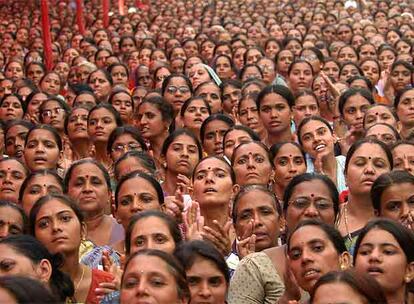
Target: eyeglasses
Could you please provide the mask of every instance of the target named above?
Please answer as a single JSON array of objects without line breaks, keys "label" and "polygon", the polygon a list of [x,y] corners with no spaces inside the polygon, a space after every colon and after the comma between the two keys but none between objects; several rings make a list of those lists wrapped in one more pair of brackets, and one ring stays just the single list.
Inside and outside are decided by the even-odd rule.
[{"label": "eyeglasses", "polygon": [[300,60],[310,61],[313,61],[318,59],[316,55],[310,55],[306,56],[302,56],[301,55]]},{"label": "eyeglasses", "polygon": [[[289,202],[288,204],[292,206],[296,209],[304,211],[305,210],[309,208],[313,201],[307,198],[303,197],[304,198],[298,198]],[[317,200],[313,202],[314,207],[319,211],[321,211],[333,208],[333,203],[325,199],[317,199]]]},{"label": "eyeglasses", "polygon": [[168,93],[173,94],[174,94],[178,91],[182,94],[190,92],[190,89],[186,86],[182,86],[178,87],[174,86],[168,86],[167,89]]},{"label": "eyeglasses", "polygon": [[51,117],[53,113],[57,115],[64,112],[65,110],[62,108],[53,108],[55,109],[45,110],[41,113],[42,117]]},{"label": "eyeglasses", "polygon": [[119,144],[115,145],[112,149],[112,152],[118,152],[131,151],[133,150],[138,151],[142,151],[142,148],[140,144],[138,143],[129,143],[127,144]]}]

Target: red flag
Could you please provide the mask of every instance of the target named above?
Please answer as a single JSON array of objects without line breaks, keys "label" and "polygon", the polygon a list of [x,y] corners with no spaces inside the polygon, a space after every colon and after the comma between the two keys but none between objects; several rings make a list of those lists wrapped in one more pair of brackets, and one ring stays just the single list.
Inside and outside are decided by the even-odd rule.
[{"label": "red flag", "polygon": [[109,25],[109,4],[110,6],[109,0],[103,0],[103,20],[104,26],[106,29]]},{"label": "red flag", "polygon": [[49,13],[48,4],[47,0],[41,0],[41,10],[42,30],[44,46],[44,50],[45,62],[47,70],[49,71],[53,68],[52,50],[51,35],[50,30]]},{"label": "red flag", "polygon": [[118,0],[119,10],[120,15],[123,16],[125,15],[124,2],[126,1],[122,0]]},{"label": "red flag", "polygon": [[85,28],[83,12],[83,0],[76,0],[76,19],[80,34],[83,35],[85,34]]}]

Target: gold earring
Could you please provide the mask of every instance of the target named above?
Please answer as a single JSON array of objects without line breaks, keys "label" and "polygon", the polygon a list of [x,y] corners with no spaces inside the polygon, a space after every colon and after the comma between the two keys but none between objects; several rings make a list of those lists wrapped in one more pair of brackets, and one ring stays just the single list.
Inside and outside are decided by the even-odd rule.
[{"label": "gold earring", "polygon": [[342,261],[340,267],[341,271],[345,271],[347,268],[347,267]]},{"label": "gold earring", "polygon": [[410,275],[406,275],[404,279],[407,284],[411,282],[411,278]]}]

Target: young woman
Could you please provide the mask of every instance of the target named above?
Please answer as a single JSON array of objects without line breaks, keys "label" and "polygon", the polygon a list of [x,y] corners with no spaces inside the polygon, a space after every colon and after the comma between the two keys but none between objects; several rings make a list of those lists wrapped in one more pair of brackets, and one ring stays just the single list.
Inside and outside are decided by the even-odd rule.
[{"label": "young woman", "polygon": [[371,200],[370,193],[372,185],[376,179],[382,174],[391,171],[393,167],[393,161],[391,153],[387,146],[383,143],[374,139],[361,139],[351,146],[347,155],[344,172],[349,191],[347,201],[342,207],[340,216],[337,223],[338,230],[345,239],[348,250],[352,252],[355,245],[356,239],[362,229],[370,219],[374,217],[374,211]]},{"label": "young woman", "polygon": [[229,277],[227,264],[217,249],[209,243],[195,240],[195,241],[187,242],[179,246],[174,254],[179,260],[183,266],[187,276],[187,280],[191,295],[191,304],[212,303],[222,304],[226,303],[227,288],[228,288],[230,278]]},{"label": "young woman", "polygon": [[[47,125],[35,125],[27,134],[24,153],[25,163],[31,171],[42,169],[50,169],[54,170],[58,169],[58,163],[62,149],[62,144],[61,139],[56,129]],[[59,173],[61,174],[64,172],[59,169]]]},{"label": "young woman", "polygon": [[280,85],[271,85],[262,90],[259,95],[256,102],[259,111],[259,115],[268,133],[268,137],[265,143],[269,146],[279,142],[292,140],[292,134],[290,126],[291,109],[294,104],[294,98],[290,90],[284,86]]},{"label": "young woman", "polygon": [[74,302],[99,303],[96,292],[96,288],[103,282],[112,282],[113,278],[111,274],[96,269],[92,269],[79,263],[79,250],[81,245],[81,241],[86,237],[86,224],[84,223],[82,213],[78,206],[69,198],[65,196],[56,194],[43,197],[35,203],[30,214],[30,232],[53,254],[61,253],[64,257],[64,261],[60,267],[61,271],[70,276],[74,286]]},{"label": "young woman", "polygon": [[138,106],[137,125],[141,132],[142,137],[149,142],[149,146],[152,151],[154,159],[158,168],[161,168],[162,161],[161,158],[161,152],[163,144],[168,135],[168,131],[171,123],[172,123],[174,114],[172,106],[161,97],[152,97],[147,99],[146,99]]},{"label": "young woman", "polygon": [[65,121],[65,132],[70,142],[72,153],[72,160],[75,161],[84,158],[88,157],[91,149],[90,140],[88,133],[88,121],[89,109],[85,106],[79,105],[81,106],[75,106],[67,117]]},{"label": "young woman", "polygon": [[289,66],[288,73],[288,82],[290,90],[293,94],[297,94],[300,90],[307,89],[311,89],[314,76],[314,72],[311,64],[304,60],[296,60]]},{"label": "young woman", "polygon": [[227,130],[223,138],[224,156],[230,163],[234,151],[240,144],[255,141],[260,142],[259,136],[251,129],[243,125],[235,125],[228,130]]},{"label": "young woman", "polygon": [[410,230],[414,230],[414,198],[413,194],[414,186],[414,176],[407,172],[398,170],[383,174],[376,179],[371,190],[371,198],[375,212],[378,216],[392,219],[399,222]]},{"label": "young woman", "polygon": [[4,200],[0,200],[0,224],[1,222],[0,231],[0,240],[15,235],[19,235],[27,233],[28,223],[28,219],[23,210],[20,206],[16,204],[9,201]]},{"label": "young woman", "polygon": [[85,215],[85,221],[87,232],[85,236],[97,246],[111,245],[122,240],[124,232],[122,226],[118,224],[114,218],[106,214],[110,210],[111,204],[111,195],[110,178],[106,169],[99,163],[92,159],[84,159],[73,163],[64,178],[65,193],[69,195],[78,205],[80,209]]},{"label": "young woman", "polygon": [[225,133],[232,127],[234,126],[234,121],[229,116],[222,114],[213,114],[206,119],[201,126],[200,132],[200,136],[203,147],[205,152],[209,155],[222,156],[224,151],[223,146],[223,141]]},{"label": "young woman", "polygon": [[[145,290],[146,294],[145,299],[148,299],[155,303],[162,304],[168,304],[172,303],[183,304],[189,304],[190,293],[186,279],[186,275],[184,270],[178,261],[170,255],[164,252],[157,250],[144,250],[136,253],[129,258],[125,265],[124,273],[122,277],[120,303],[126,304],[142,298],[142,290]],[[156,286],[152,283],[154,278],[158,278]]]},{"label": "young woman", "polygon": [[63,82],[59,74],[55,72],[48,72],[48,73],[44,75],[41,79],[39,83],[39,87],[41,91],[47,94],[53,95],[55,96],[59,95],[64,86]]},{"label": "young woman", "polygon": [[161,157],[163,161],[163,168],[165,172],[165,178],[162,186],[165,196],[174,196],[178,190],[182,193],[186,193],[194,169],[202,157],[202,148],[200,143],[193,133],[185,129],[178,129],[169,135],[164,142],[161,152]]},{"label": "young woman", "polygon": [[109,137],[112,132],[116,127],[120,127],[122,125],[122,121],[120,116],[113,106],[107,103],[101,103],[96,106],[90,110],[88,117],[88,133],[94,147],[94,156],[98,162],[102,163],[106,168],[111,168],[111,162],[110,157],[107,152],[107,148]]},{"label": "young woman", "polygon": [[110,156],[113,164],[119,159],[126,153],[130,151],[147,151],[147,147],[145,142],[143,138],[142,138],[138,129],[132,126],[126,125],[127,126],[118,127],[112,131],[108,139],[107,152]]},{"label": "young woman", "polygon": [[14,158],[2,158],[0,161],[0,200],[6,200],[17,204],[18,200],[19,192],[24,180],[29,172],[24,163]]},{"label": "young woman", "polygon": [[316,96],[312,90],[307,89],[299,90],[295,96],[295,102],[292,108],[293,116],[293,120],[295,123],[295,127],[299,126],[302,120],[307,117],[314,116],[320,116],[320,112],[319,107],[318,100]]},{"label": "young woman", "polygon": [[132,216],[126,229],[125,242],[125,254],[129,256],[135,253],[146,249],[150,249],[163,251],[169,254],[173,254],[176,249],[182,242],[182,238],[180,230],[174,218],[158,210],[146,210]]},{"label": "young woman", "polygon": [[41,105],[44,101],[48,99],[47,95],[41,92],[32,92],[32,93],[28,95],[25,102],[26,102],[27,106],[25,114],[25,119],[33,123],[39,123],[40,121],[40,113],[39,109]]},{"label": "young woman", "polygon": [[132,122],[134,110],[134,105],[133,100],[130,94],[127,90],[128,89],[115,89],[110,95],[108,99],[109,103],[115,108],[121,117],[123,123],[126,124],[131,124]]},{"label": "young woman", "polygon": [[411,141],[407,141],[403,140],[404,141],[399,141],[392,146],[391,149],[392,154],[393,158],[394,168],[396,170],[404,170],[408,172],[413,175],[414,175],[414,145]]},{"label": "young woman", "polygon": [[414,116],[413,102],[414,92],[414,88],[406,88],[399,93],[395,99],[394,105],[401,125],[400,134],[403,139],[410,137],[414,129],[414,122],[413,124]]},{"label": "young woman", "polygon": [[39,109],[40,115],[40,122],[51,126],[57,130],[62,139],[65,137],[64,130],[64,126],[65,120],[69,114],[70,110],[66,103],[60,99],[55,97],[50,97],[42,103]]},{"label": "young woman", "polygon": [[295,142],[282,142],[272,146],[270,149],[271,161],[272,159],[274,170],[274,178],[273,191],[280,202],[283,198],[285,190],[289,182],[297,175],[304,174],[307,170],[307,166],[305,154],[300,145]]},{"label": "young woman", "polygon": [[200,137],[200,132],[201,126],[204,121],[207,117],[211,115],[211,111],[210,106],[202,97],[193,97],[186,100],[180,110],[181,121],[182,121],[184,128],[188,129],[194,133],[199,140]]},{"label": "young woman", "polygon": [[23,183],[19,193],[19,201],[26,215],[29,215],[32,208],[35,202],[42,197],[48,194],[54,194],[52,193],[63,194],[63,180],[54,170],[46,169],[41,170],[33,171],[27,176]]},{"label": "young woman", "polygon": [[322,276],[315,284],[311,293],[310,303],[345,303],[351,301],[355,304],[376,303],[387,303],[385,296],[378,282],[370,276],[366,274],[357,272],[353,270],[347,270],[345,271],[332,271]]},{"label": "young woman", "polygon": [[407,87],[412,87],[414,83],[413,76],[414,71],[414,67],[412,64],[399,60],[401,61],[396,61],[392,64],[391,68],[388,82],[384,89],[384,94],[390,101],[394,101],[397,95]]},{"label": "young woman", "polygon": [[126,65],[125,65],[121,63],[114,63],[108,67],[108,72],[110,73],[114,83],[114,87],[116,85],[121,85],[127,88],[129,87],[128,83],[129,77],[129,71]]},{"label": "young woman", "polygon": [[74,285],[69,276],[61,271],[58,267],[62,260],[62,256],[51,254],[42,243],[33,237],[28,235],[20,235],[18,236],[13,236],[0,240],[0,250],[1,248],[0,259],[0,263],[8,263],[9,267],[3,268],[0,273],[1,277],[9,275],[30,277],[35,279],[43,284],[61,301],[65,301],[71,298],[74,292]]},{"label": "young woman", "polygon": [[15,94],[9,94],[11,95],[6,95],[1,99],[0,104],[0,118],[3,122],[7,122],[16,119],[22,119],[24,115],[26,109],[26,105],[25,103],[21,98],[21,97]]},{"label": "young woman", "polygon": [[367,273],[377,280],[384,293],[388,303],[407,303],[408,299],[407,285],[412,281],[414,274],[414,238],[410,230],[398,223],[389,219],[379,218],[371,221],[364,227],[359,236],[355,246],[354,263],[354,267],[358,272]]},{"label": "young woman", "polygon": [[161,92],[166,102],[171,105],[174,111],[175,117],[179,113],[181,108],[185,101],[191,97],[193,92],[193,87],[190,81],[186,76],[177,74],[171,74],[165,79],[163,83]]},{"label": "young woman", "polygon": [[33,127],[32,123],[25,120],[13,120],[8,123],[6,127],[4,132],[5,150],[6,154],[10,157],[14,157],[22,161],[24,160],[24,147],[27,134],[29,130]]},{"label": "young woman", "polygon": [[332,128],[328,122],[319,116],[312,116],[303,119],[297,130],[298,139],[304,150],[310,157],[307,162],[307,168],[308,172],[316,172],[328,175],[337,186],[339,192],[343,191],[347,188],[344,175],[345,157],[341,155],[339,156],[335,156],[335,147],[334,149],[335,140]]}]

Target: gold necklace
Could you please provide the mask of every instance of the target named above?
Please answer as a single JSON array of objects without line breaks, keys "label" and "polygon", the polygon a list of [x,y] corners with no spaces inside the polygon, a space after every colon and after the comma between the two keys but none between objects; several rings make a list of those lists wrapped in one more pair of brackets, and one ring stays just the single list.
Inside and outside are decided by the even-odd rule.
[{"label": "gold necklace", "polygon": [[346,203],[343,208],[344,210],[344,219],[345,227],[347,234],[347,236],[350,242],[352,242],[352,239],[351,234],[349,230],[348,224],[347,209],[347,204],[349,203]]},{"label": "gold necklace", "polygon": [[81,277],[76,286],[74,290],[75,294],[76,292],[77,291],[79,287],[81,282],[82,282],[84,275],[85,271],[85,267],[84,266],[80,266],[82,267],[82,272]]}]

